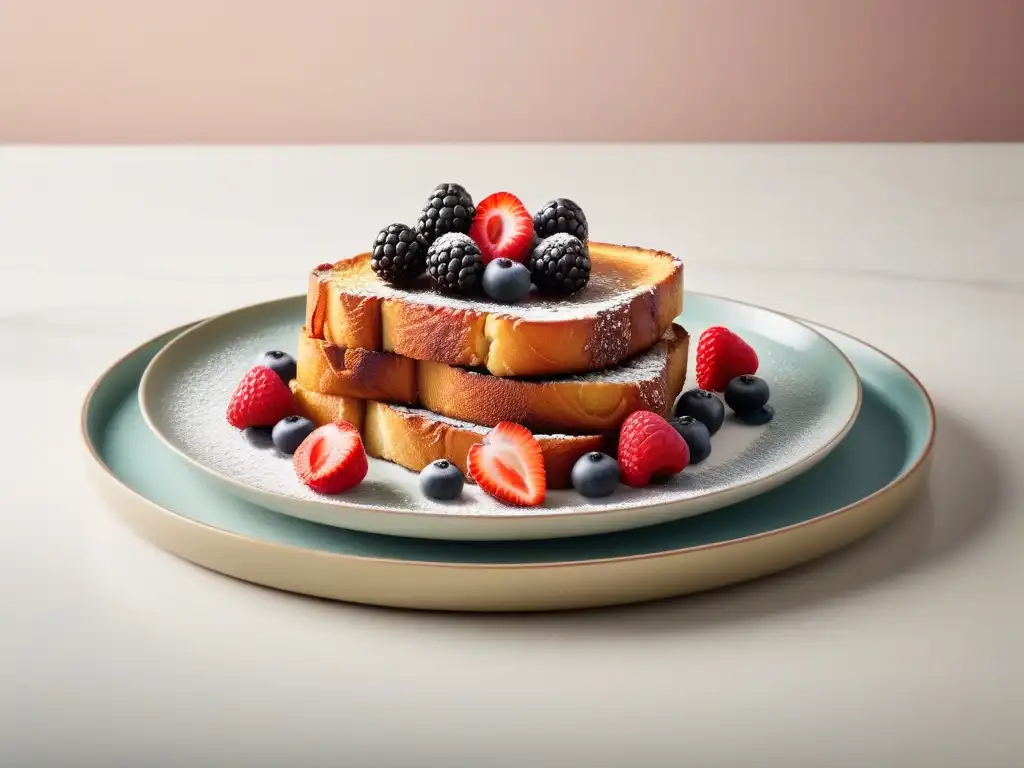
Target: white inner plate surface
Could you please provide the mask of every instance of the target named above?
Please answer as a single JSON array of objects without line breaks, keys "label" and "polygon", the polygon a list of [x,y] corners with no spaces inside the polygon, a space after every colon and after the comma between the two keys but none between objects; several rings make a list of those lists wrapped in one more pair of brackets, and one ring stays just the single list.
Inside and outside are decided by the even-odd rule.
[{"label": "white inner plate surface", "polygon": [[420,494],[417,473],[373,458],[365,482],[348,493],[329,497],[315,494],[297,481],[289,457],[253,445],[226,421],[226,405],[239,380],[265,350],[281,349],[295,355],[306,299],[300,296],[239,309],[200,323],[176,338],[153,359],[142,378],[139,394],[143,417],[158,437],[198,471],[197,482],[211,479],[242,498],[277,512],[325,524],[379,533],[426,538],[495,540],[575,536],[628,529],[707,512],[766,491],[812,467],[834,448],[853,424],[861,404],[860,381],[848,359],[828,340],[812,329],[776,312],[716,297],[687,292],[680,322],[692,336],[686,390],[695,386],[693,371],[697,338],[708,325],[725,325],[751,343],[761,360],[758,374],[769,383],[775,419],[761,428],[744,425],[729,414],[721,430],[712,439],[712,455],[663,484],[636,490],[622,485],[609,498],[590,500],[571,490],[549,491],[543,507],[524,508],[503,505],[468,483],[460,501],[435,503]]}]

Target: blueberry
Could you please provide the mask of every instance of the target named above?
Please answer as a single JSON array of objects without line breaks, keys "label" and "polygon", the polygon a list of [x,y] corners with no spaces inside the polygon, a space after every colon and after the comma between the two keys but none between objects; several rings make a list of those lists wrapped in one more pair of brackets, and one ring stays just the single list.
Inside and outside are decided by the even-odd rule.
[{"label": "blueberry", "polygon": [[612,457],[600,452],[590,452],[579,458],[574,464],[571,475],[573,487],[582,495],[586,497],[601,497],[610,495],[620,482],[620,469],[618,464]]},{"label": "blueberry", "polygon": [[712,392],[700,389],[692,389],[679,396],[673,408],[673,415],[677,417],[690,416],[703,423],[708,429],[710,435],[714,435],[721,427],[725,418],[725,406]]},{"label": "blueberry", "polygon": [[291,356],[284,352],[279,350],[273,350],[264,353],[258,358],[257,365],[261,365],[271,369],[287,384],[296,377],[297,368],[295,360]]},{"label": "blueberry", "polygon": [[768,384],[762,379],[753,375],[741,375],[730,380],[724,391],[724,400],[729,407],[738,414],[743,413],[752,413],[760,409],[767,404],[770,394]]},{"label": "blueberry", "polygon": [[502,303],[513,303],[521,300],[529,293],[531,285],[531,275],[529,269],[524,265],[506,258],[499,258],[490,262],[486,267],[483,274],[482,283],[483,290],[491,298]]},{"label": "blueberry", "polygon": [[420,474],[420,487],[423,494],[428,498],[445,501],[455,499],[461,494],[464,483],[463,475],[457,467],[448,460],[437,460],[423,468]]},{"label": "blueberry", "polygon": [[288,455],[293,454],[306,437],[317,427],[312,421],[302,417],[293,415],[286,417],[275,424],[272,430],[272,439],[275,446],[281,453]]},{"label": "blueberry", "polygon": [[705,424],[691,416],[681,416],[668,421],[684,439],[690,451],[690,464],[696,464],[706,459],[711,454],[711,437],[710,432]]},{"label": "blueberry", "polygon": [[737,413],[737,417],[746,424],[753,426],[761,426],[766,424],[774,418],[775,412],[773,406],[766,404],[754,411],[750,412]]}]

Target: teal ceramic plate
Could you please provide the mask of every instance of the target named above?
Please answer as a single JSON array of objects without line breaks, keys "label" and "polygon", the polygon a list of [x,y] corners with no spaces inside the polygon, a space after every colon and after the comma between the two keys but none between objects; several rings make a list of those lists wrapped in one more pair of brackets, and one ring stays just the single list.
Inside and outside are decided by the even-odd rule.
[{"label": "teal ceramic plate", "polygon": [[[730,416],[713,439],[713,455],[663,484],[635,490],[623,486],[604,499],[587,499],[574,491],[550,491],[543,506],[531,508],[502,505],[471,484],[456,503],[431,502],[419,492],[418,474],[384,461],[372,460],[366,480],[352,491],[335,496],[319,496],[297,481],[290,461],[273,451],[254,447],[225,418],[226,405],[238,381],[265,350],[279,348],[294,353],[306,301],[298,297],[240,309],[199,324],[177,337],[156,355],[143,376],[140,391],[141,412],[155,434],[192,468],[246,500],[277,512],[320,523],[369,532],[438,539],[500,540],[575,536],[629,529],[703,513],[760,494],[811,468],[834,448],[852,425],[861,403],[860,382],[851,364],[834,344],[807,326],[777,313],[724,299],[689,293],[681,322],[695,340],[706,327],[720,323],[738,332],[757,350],[760,360],[759,374],[770,383],[776,418],[765,426],[751,427]],[[695,386],[692,373],[697,341],[691,343],[688,387]]]},{"label": "teal ceramic plate", "polygon": [[213,570],[262,585],[332,599],[402,607],[453,610],[536,610],[585,607],[638,601],[688,593],[742,581],[797,565],[850,543],[882,524],[908,501],[927,479],[935,427],[933,407],[926,392],[910,373],[880,351],[834,331],[819,329],[847,353],[864,382],[863,406],[852,430],[830,456],[809,472],[765,494],[705,515],[620,533],[543,541],[467,543],[392,537],[349,531],[279,515],[224,492],[217,483],[191,471],[144,425],[136,394],[140,378],[149,361],[178,331],[167,334],[130,353],[99,379],[82,407],[83,434],[97,486],[115,511],[134,529],[161,548]]}]

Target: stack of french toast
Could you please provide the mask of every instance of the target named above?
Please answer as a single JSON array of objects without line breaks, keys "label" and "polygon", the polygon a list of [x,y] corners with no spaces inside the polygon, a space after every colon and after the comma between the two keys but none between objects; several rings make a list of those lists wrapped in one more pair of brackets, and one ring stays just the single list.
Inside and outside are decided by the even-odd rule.
[{"label": "stack of french toast", "polygon": [[531,215],[517,197],[502,191],[475,204],[460,184],[441,184],[433,192],[414,227],[395,224],[380,230],[371,251],[311,270],[304,323],[299,335],[292,393],[300,415],[319,425],[345,421],[359,430],[367,455],[417,471],[444,459],[468,477],[470,451],[498,424],[513,423],[530,431],[541,449],[547,488],[571,488],[573,466],[589,451],[615,456],[620,426],[637,410],[667,417],[686,377],[689,336],[675,321],[683,308],[683,265],[668,252],[591,241],[585,214],[574,201],[558,197]]}]

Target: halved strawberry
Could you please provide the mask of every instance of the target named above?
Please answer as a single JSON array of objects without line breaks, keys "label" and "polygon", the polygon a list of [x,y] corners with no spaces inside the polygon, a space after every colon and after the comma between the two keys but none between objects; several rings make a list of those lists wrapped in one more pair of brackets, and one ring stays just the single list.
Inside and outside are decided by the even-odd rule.
[{"label": "halved strawberry", "polygon": [[497,258],[506,258],[520,263],[525,262],[529,248],[533,241],[534,230],[532,217],[519,198],[508,192],[497,192],[486,197],[477,204],[469,235],[476,243],[481,251],[484,265]]},{"label": "halved strawberry", "polygon": [[505,503],[521,506],[537,506],[543,502],[546,494],[546,475],[540,446],[528,429],[512,422],[500,422],[486,435],[481,443],[474,444],[469,451],[467,460],[469,473],[475,483],[491,496]]},{"label": "halved strawberry", "polygon": [[360,434],[351,423],[340,421],[320,426],[305,438],[293,455],[293,466],[300,481],[318,493],[335,494],[349,490],[362,482],[368,472],[368,462]]},{"label": "halved strawberry", "polygon": [[237,386],[229,402],[226,419],[236,428],[243,429],[250,427],[272,426],[282,419],[296,413],[291,391],[276,372],[265,366],[256,366],[249,370]]}]

